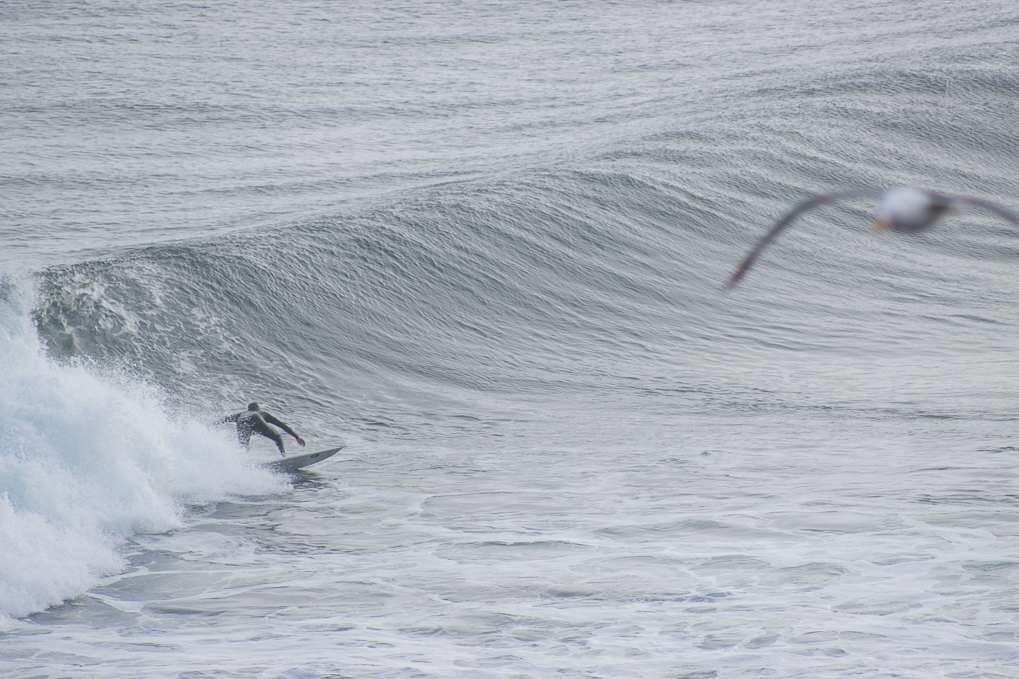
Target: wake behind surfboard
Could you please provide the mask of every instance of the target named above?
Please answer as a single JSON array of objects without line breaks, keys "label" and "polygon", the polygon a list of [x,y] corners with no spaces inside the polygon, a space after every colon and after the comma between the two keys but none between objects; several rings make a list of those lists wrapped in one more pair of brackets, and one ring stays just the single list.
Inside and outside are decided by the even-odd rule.
[{"label": "wake behind surfboard", "polygon": [[278,471],[292,472],[297,470],[322,461],[332,456],[345,446],[340,446],[335,448],[316,452],[287,457],[265,463],[261,466]]}]

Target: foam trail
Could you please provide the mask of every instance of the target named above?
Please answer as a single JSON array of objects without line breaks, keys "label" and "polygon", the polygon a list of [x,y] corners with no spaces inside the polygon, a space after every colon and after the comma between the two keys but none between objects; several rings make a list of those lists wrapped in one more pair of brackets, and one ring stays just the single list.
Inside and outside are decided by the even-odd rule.
[{"label": "foam trail", "polygon": [[209,431],[197,421],[175,422],[166,414],[157,390],[136,380],[112,377],[80,365],[59,365],[47,358],[31,322],[23,294],[10,282],[0,282],[0,545],[0,620],[28,615],[85,592],[106,575],[118,572],[124,565],[117,548],[134,533],[171,531],[184,525],[186,503],[208,503],[235,494],[263,494],[282,490],[280,479],[247,463],[242,451],[222,432]]}]

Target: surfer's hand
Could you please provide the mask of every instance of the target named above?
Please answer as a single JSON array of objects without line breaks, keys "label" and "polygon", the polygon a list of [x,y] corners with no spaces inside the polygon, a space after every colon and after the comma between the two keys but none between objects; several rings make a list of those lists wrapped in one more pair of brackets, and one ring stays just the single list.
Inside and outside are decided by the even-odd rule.
[{"label": "surfer's hand", "polygon": [[297,437],[297,442],[298,442],[300,446],[304,447],[306,444],[305,440],[303,438],[299,437]]}]

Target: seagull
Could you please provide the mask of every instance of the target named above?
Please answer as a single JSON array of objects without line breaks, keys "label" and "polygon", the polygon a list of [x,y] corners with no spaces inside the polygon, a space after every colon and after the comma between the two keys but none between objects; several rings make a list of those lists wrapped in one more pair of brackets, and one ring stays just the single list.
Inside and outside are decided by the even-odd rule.
[{"label": "seagull", "polygon": [[725,291],[734,288],[749,270],[765,247],[802,214],[817,207],[842,200],[862,198],[877,198],[880,202],[876,226],[880,229],[887,229],[908,233],[918,233],[931,227],[942,217],[953,211],[959,205],[973,205],[990,211],[1019,227],[1019,216],[989,201],[974,197],[946,195],[910,187],[896,187],[881,191],[851,191],[832,193],[816,197],[799,204],[779,220],[748,254],[739,267],[724,286]]}]

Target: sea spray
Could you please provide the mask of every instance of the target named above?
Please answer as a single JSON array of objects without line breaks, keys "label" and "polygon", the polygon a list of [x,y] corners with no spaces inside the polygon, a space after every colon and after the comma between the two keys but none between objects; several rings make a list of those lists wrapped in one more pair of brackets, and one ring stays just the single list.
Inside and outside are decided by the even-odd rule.
[{"label": "sea spray", "polygon": [[0,545],[0,616],[22,617],[86,592],[103,577],[118,572],[124,565],[118,549],[133,534],[171,531],[185,525],[187,504],[213,502],[231,495],[275,493],[285,487],[280,479],[252,465],[226,431],[211,430],[191,417],[170,417],[159,390],[140,380],[80,362],[58,363],[47,357],[30,319],[26,294],[8,280],[0,285]]}]

